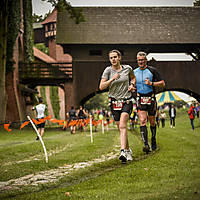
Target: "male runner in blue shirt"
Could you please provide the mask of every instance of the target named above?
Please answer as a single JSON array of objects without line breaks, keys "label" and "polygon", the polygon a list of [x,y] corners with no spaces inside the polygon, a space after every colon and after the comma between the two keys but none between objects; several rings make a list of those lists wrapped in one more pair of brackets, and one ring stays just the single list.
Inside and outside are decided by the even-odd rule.
[{"label": "male runner in blue shirt", "polygon": [[148,142],[148,133],[146,123],[147,125],[147,119],[149,120],[150,124],[150,128],[152,133],[151,142],[151,149],[155,151],[157,147],[156,142],[156,130],[155,117],[157,105],[155,95],[155,87],[162,87],[166,86],[164,81],[160,76],[156,68],[147,65],[147,61],[146,54],[145,52],[138,52],[137,57],[137,62],[139,67],[134,70],[134,72],[136,79],[135,85],[137,90],[137,102],[138,114],[140,121],[140,131],[144,144],[143,151],[147,153],[151,152],[150,151],[150,148]]}]

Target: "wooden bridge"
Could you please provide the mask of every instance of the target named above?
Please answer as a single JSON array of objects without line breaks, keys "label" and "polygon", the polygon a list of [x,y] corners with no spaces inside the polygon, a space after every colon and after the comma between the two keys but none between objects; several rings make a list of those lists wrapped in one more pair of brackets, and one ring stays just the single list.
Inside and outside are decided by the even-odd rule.
[{"label": "wooden bridge", "polygon": [[[23,63],[20,64],[19,73],[20,83],[27,85],[31,88],[42,85],[45,86],[59,86],[63,88],[65,92],[65,100],[66,110],[70,110],[69,109],[71,105],[77,106],[84,103],[98,92],[99,92],[98,86],[100,81],[101,75],[106,66],[110,65],[108,61],[74,61],[71,63],[53,63],[49,64],[37,63],[29,63],[31,64]],[[200,87],[199,83],[200,65],[200,61],[164,61],[160,62],[155,61],[148,63],[151,65],[156,67],[166,82],[166,86],[165,90],[171,90],[180,91],[192,96],[200,102]],[[129,64],[134,68],[138,67],[136,61],[128,61],[122,63]]]},{"label": "wooden bridge", "polygon": [[22,63],[22,61],[19,65],[19,75],[20,83],[27,85],[31,88],[33,88],[39,85],[46,86],[53,86],[63,84],[66,82],[72,82],[72,63],[35,63]]}]

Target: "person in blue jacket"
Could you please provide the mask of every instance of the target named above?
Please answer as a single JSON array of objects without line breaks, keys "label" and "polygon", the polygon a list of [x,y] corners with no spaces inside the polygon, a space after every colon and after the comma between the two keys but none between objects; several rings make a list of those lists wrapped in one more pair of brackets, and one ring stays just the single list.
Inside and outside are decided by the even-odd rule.
[{"label": "person in blue jacket", "polygon": [[164,81],[161,77],[156,68],[147,65],[147,57],[146,59],[147,54],[144,52],[138,52],[137,54],[137,58],[138,68],[135,69],[134,72],[136,78],[135,85],[137,93],[137,104],[138,114],[140,122],[140,131],[144,144],[143,151],[147,153],[147,154],[151,151],[148,142],[148,134],[147,127],[146,125],[148,120],[149,120],[151,132],[152,133],[151,142],[151,148],[152,150],[156,150],[157,146],[156,141],[156,126],[155,119],[157,104],[155,96],[155,88],[158,87],[162,87],[166,86]]}]

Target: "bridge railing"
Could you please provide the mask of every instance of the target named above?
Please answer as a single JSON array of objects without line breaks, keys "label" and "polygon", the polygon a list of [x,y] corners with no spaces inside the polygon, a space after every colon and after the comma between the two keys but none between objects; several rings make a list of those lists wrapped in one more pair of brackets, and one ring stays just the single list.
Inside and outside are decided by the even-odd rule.
[{"label": "bridge railing", "polygon": [[42,82],[46,81],[47,83],[53,81],[63,82],[67,80],[72,80],[72,63],[47,63],[40,63],[36,62],[32,63],[26,63],[20,62],[19,65],[19,78],[22,83],[30,82],[33,81],[37,81]]}]

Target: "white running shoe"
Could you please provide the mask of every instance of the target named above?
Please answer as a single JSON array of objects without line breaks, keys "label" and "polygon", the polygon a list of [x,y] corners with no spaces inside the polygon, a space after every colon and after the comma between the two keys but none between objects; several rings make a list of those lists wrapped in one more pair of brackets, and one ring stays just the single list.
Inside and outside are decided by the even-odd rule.
[{"label": "white running shoe", "polygon": [[128,150],[126,150],[126,155],[127,161],[132,161],[133,159],[132,154],[132,150],[130,149]]},{"label": "white running shoe", "polygon": [[125,151],[121,151],[121,155],[120,153],[119,159],[123,162],[121,163],[126,163],[127,160],[126,153]]}]

